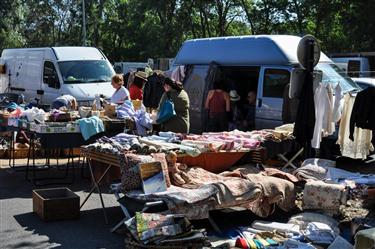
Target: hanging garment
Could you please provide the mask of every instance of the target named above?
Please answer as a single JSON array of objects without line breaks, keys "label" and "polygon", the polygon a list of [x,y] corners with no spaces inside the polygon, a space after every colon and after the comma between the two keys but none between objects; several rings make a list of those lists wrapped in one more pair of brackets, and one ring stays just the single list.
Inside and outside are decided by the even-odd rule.
[{"label": "hanging garment", "polygon": [[341,101],[343,97],[342,92],[340,85],[341,84],[337,84],[337,85],[334,90],[335,90],[334,98],[334,102],[332,118],[334,123],[338,122],[341,118],[341,111],[342,113],[341,106]]},{"label": "hanging garment", "polygon": [[309,84],[305,83],[303,86],[297,113],[295,125],[294,130],[294,136],[296,137],[296,141],[302,144],[309,142],[313,138],[315,119],[314,93],[313,92],[313,84]]},{"label": "hanging garment", "polygon": [[350,117],[350,138],[353,142],[353,135],[355,131],[355,127],[363,128],[364,129],[375,130],[375,100],[374,102],[375,94],[375,87],[370,87],[362,91],[357,94],[356,99],[353,106],[353,110]]},{"label": "hanging garment", "polygon": [[339,136],[337,142],[340,146],[342,156],[349,157],[355,159],[365,159],[374,148],[371,142],[372,134],[371,130],[362,129],[357,127],[354,128],[354,141],[349,139],[349,134],[350,118],[355,100],[355,98],[349,94],[344,95],[344,102],[343,111],[340,124],[339,131]]},{"label": "hanging garment", "polygon": [[327,136],[332,134],[334,130],[332,119],[333,105],[333,99],[332,90],[329,84],[327,87],[320,83],[315,91],[314,95],[315,111],[315,121],[313,137],[311,143],[312,148],[319,149],[321,140],[323,136]]},{"label": "hanging garment", "polygon": [[151,76],[148,77],[148,81],[147,82],[144,86],[143,99],[143,103],[145,107],[150,108],[157,108],[159,104],[161,98],[164,92],[163,84],[164,80],[164,77],[154,72]]}]

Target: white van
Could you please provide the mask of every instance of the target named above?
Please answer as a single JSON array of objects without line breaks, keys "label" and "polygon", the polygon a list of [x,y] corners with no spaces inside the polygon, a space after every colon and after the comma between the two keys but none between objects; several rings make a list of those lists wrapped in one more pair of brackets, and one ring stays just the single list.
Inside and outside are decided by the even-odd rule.
[{"label": "white van", "polygon": [[370,66],[368,58],[362,57],[331,57],[332,61],[336,63],[344,64],[345,65],[345,69],[349,77],[370,77],[371,73]]},{"label": "white van", "polygon": [[[175,59],[173,67],[184,65],[189,67],[187,75],[183,82],[190,99],[190,114],[191,132],[198,133],[202,131],[207,121],[204,112],[204,103],[209,89],[212,89],[213,81],[220,77],[227,80],[229,90],[235,89],[241,97],[242,104],[246,104],[248,91],[253,91],[257,92],[257,101],[255,123],[256,129],[273,128],[282,124],[282,113],[283,95],[285,87],[289,82],[292,69],[301,67],[297,59],[297,47],[301,38],[296,36],[282,35],[260,35],[254,36],[223,37],[189,40],[184,42]],[[325,54],[321,53],[320,60],[315,68],[323,72],[322,80],[324,83],[339,84],[345,92],[359,88],[351,79],[343,78],[344,74]]]},{"label": "white van", "polygon": [[24,95],[27,102],[31,99],[38,98],[41,104],[50,104],[57,97],[64,94],[69,94],[75,97],[78,102],[88,103],[93,100],[96,94],[102,94],[107,97],[111,96],[114,90],[110,84],[111,78],[115,73],[111,65],[106,57],[99,49],[92,47],[49,47],[45,48],[34,48],[4,49],[2,53],[0,61],[5,64],[5,73],[1,75],[0,81],[7,92],[12,92]]}]

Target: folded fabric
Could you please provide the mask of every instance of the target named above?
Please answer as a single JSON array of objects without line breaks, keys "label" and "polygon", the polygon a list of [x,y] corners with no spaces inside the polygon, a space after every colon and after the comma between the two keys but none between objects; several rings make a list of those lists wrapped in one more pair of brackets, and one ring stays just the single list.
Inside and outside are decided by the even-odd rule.
[{"label": "folded fabric", "polygon": [[308,239],[310,241],[317,244],[330,244],[334,241],[336,236],[335,235],[332,229],[326,224],[318,222],[312,222],[307,225],[306,231],[305,229],[303,232]]},{"label": "folded fabric", "polygon": [[301,167],[294,171],[293,173],[298,179],[303,180],[309,180],[307,179],[316,180],[323,180],[327,179],[327,169],[329,168],[333,168],[336,166],[336,162],[331,160],[314,158],[310,158],[306,160],[302,163]]},{"label": "folded fabric", "polygon": [[251,226],[256,229],[257,229],[265,231],[278,231],[287,233],[291,233],[297,235],[298,235],[301,233],[299,225],[283,223],[276,222],[260,221],[254,221]]},{"label": "folded fabric", "polygon": [[303,193],[303,209],[314,209],[338,211],[340,206],[341,205],[346,204],[347,196],[348,193],[344,186],[339,184],[334,184],[326,183],[322,181],[310,181],[306,183]]},{"label": "folded fabric", "polygon": [[305,212],[297,214],[291,217],[290,218],[288,222],[290,224],[295,224],[300,226],[302,230],[305,230],[310,222],[318,222],[326,224],[334,231],[336,235],[340,233],[339,224],[336,220],[329,216],[322,214],[310,212]]},{"label": "folded fabric", "polygon": [[287,249],[291,248],[296,249],[317,249],[313,245],[297,241],[298,240],[289,239],[288,240],[284,242],[283,247],[278,247],[281,249]]},{"label": "folded fabric", "polygon": [[96,116],[91,116],[93,117],[80,119],[79,118],[78,122],[82,135],[85,140],[87,140],[92,136],[104,131],[105,130],[104,127],[103,121],[101,120]]}]

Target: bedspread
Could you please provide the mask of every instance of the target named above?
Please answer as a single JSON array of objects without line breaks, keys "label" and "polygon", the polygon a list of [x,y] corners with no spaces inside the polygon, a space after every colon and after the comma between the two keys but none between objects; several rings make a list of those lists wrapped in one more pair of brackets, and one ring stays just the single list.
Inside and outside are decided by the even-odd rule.
[{"label": "bedspread", "polygon": [[232,172],[225,172],[224,175],[240,176],[243,178],[247,179],[251,182],[256,185],[262,190],[261,195],[255,202],[249,203],[246,207],[257,215],[261,217],[266,217],[273,213],[275,204],[284,211],[290,211],[295,207],[295,203],[296,195],[294,185],[292,182],[282,179],[275,177],[263,175],[262,173],[256,174],[253,170],[245,168],[239,168]]}]

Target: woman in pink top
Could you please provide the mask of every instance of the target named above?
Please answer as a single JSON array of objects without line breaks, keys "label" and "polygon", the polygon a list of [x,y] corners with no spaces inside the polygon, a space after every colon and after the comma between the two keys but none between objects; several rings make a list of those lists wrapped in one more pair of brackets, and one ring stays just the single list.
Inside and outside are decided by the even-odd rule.
[{"label": "woman in pink top", "polygon": [[214,82],[214,89],[209,91],[208,94],[205,105],[205,108],[208,112],[209,116],[208,127],[208,131],[214,132],[223,131],[228,131],[228,114],[230,111],[230,97],[228,93],[224,89],[224,84],[223,80],[218,80]]}]

